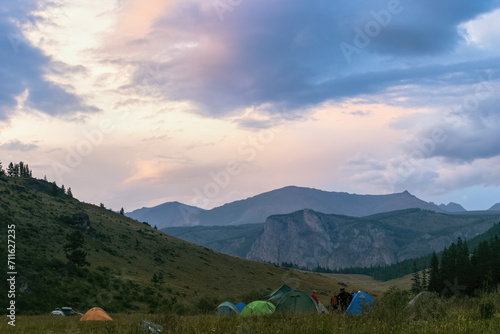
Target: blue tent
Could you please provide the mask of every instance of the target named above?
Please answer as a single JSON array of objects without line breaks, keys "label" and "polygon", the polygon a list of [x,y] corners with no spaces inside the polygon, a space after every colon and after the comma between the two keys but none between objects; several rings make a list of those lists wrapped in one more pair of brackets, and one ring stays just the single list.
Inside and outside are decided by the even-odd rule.
[{"label": "blue tent", "polygon": [[242,302],[238,302],[240,303],[235,304],[236,308],[241,312],[244,308],[246,305],[246,304]]},{"label": "blue tent", "polygon": [[372,306],[374,306],[375,302],[374,300],[368,293],[359,291],[358,293],[354,295],[352,300],[350,304],[345,313],[346,314],[361,314],[368,308]]}]

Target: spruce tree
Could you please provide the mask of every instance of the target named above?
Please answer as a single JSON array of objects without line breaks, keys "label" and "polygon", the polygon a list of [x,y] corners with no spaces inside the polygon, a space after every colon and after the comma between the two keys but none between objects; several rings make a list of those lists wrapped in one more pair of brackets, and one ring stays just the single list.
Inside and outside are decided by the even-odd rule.
[{"label": "spruce tree", "polygon": [[440,279],[440,275],[439,260],[438,260],[436,252],[433,252],[430,265],[429,281],[428,286],[428,290],[432,292],[441,292],[442,288],[441,280]]},{"label": "spruce tree", "polygon": [[21,160],[18,165],[19,167],[19,174],[18,174],[20,177],[24,177],[25,175],[25,169],[24,164]]},{"label": "spruce tree", "polygon": [[427,275],[428,270],[426,269],[425,268],[422,272],[421,290],[422,291],[424,291],[428,289],[428,273]]},{"label": "spruce tree", "polygon": [[12,176],[19,177],[20,175],[20,171],[19,164],[15,164],[14,167],[14,175]]},{"label": "spruce tree", "polygon": [[124,215],[124,211],[123,207],[122,207],[119,212],[121,215]]},{"label": "spruce tree", "polygon": [[413,270],[412,285],[411,289],[414,294],[418,294],[422,290],[422,286],[419,272],[418,271],[416,261],[413,261]]},{"label": "spruce tree", "polygon": [[13,177],[11,176],[15,176],[15,168],[12,162],[10,162],[9,166],[8,164],[7,172],[8,176]]},{"label": "spruce tree", "polygon": [[5,175],[5,172],[2,165],[1,160],[0,162],[0,175]]},{"label": "spruce tree", "polygon": [[63,247],[66,257],[70,263],[80,267],[86,266],[90,265],[86,260],[87,253],[83,249],[85,241],[83,233],[79,231],[74,232],[66,236],[67,243]]},{"label": "spruce tree", "polygon": [[71,198],[73,198],[73,193],[72,195],[71,187],[68,187],[67,191],[67,195]]}]

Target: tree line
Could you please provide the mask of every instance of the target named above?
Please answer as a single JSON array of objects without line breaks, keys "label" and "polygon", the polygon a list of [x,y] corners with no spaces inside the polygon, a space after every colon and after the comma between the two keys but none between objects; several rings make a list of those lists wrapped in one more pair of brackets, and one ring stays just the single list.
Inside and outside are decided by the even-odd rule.
[{"label": "tree line", "polygon": [[7,170],[4,170],[4,169],[1,162],[0,163],[0,175],[7,175],[11,177],[28,177],[32,178],[32,170],[30,170],[29,166],[23,162],[22,161],[20,162],[15,164],[12,162],[8,165]]},{"label": "tree line", "polygon": [[414,263],[414,273],[412,279],[412,291],[416,293],[427,290],[428,291],[440,293],[441,295],[448,296],[465,294],[471,296],[475,294],[479,291],[489,291],[496,290],[500,282],[500,238],[496,235],[487,241],[481,241],[477,247],[470,253],[467,242],[458,237],[457,243],[453,243],[448,247],[443,250],[440,261],[435,251],[432,255],[429,269],[418,272]]}]

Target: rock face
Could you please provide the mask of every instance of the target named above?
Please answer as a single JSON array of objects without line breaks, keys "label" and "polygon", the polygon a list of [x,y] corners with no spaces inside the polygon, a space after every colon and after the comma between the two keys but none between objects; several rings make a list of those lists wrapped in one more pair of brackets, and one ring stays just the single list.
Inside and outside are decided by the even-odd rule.
[{"label": "rock face", "polygon": [[247,257],[254,260],[274,262],[278,262],[278,247],[281,262],[293,263],[303,267],[313,268],[319,266],[329,268],[340,268],[358,266],[368,266],[373,263],[396,263],[396,254],[398,248],[394,241],[387,232],[370,223],[364,224],[357,223],[354,217],[326,215],[309,210],[303,210],[289,215],[272,216],[266,221],[263,234],[254,244]]},{"label": "rock face", "polygon": [[312,269],[318,266],[332,269],[352,267],[365,267],[388,264],[428,254],[433,251],[440,251],[459,238],[469,239],[487,230],[499,219],[495,215],[488,218],[443,214],[417,209],[404,210],[361,218],[335,215],[328,215],[308,210],[303,210],[287,215],[273,215],[266,220],[263,234],[255,241],[246,257],[250,259],[274,263],[283,262],[291,263]]}]

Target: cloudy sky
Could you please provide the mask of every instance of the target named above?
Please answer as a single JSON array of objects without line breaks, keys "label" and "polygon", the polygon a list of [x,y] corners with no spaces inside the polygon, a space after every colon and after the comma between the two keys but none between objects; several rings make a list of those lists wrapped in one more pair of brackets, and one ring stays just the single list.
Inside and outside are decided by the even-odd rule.
[{"label": "cloudy sky", "polygon": [[258,0],[56,0],[52,1],[8,0],[0,3],[0,162],[28,162],[35,176],[68,186],[80,200],[127,211],[172,200],[208,208],[288,185],[364,194],[387,194],[406,190],[424,200],[439,203],[458,202],[468,210],[488,209],[500,199],[500,0],[383,0],[338,1]]}]

